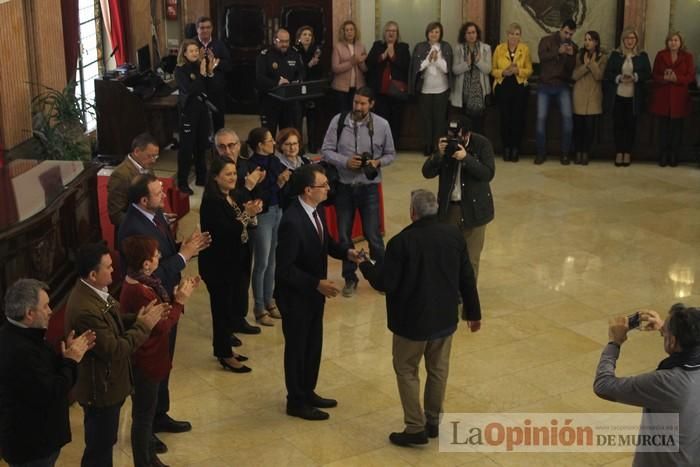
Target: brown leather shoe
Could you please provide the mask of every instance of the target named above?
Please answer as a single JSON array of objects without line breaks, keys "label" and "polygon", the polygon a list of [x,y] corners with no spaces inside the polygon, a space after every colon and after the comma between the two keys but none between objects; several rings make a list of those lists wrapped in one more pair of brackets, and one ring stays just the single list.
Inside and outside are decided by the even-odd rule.
[{"label": "brown leather shoe", "polygon": [[274,326],[274,321],[267,313],[256,320],[258,324],[262,325],[263,326]]}]

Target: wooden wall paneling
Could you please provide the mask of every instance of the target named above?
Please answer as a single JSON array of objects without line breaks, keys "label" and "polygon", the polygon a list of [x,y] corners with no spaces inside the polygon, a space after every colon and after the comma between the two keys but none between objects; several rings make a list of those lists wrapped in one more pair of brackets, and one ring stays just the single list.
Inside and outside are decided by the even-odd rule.
[{"label": "wooden wall paneling", "polygon": [[[213,2],[209,0],[181,0],[181,11],[183,2],[184,4],[184,13],[180,13],[184,20],[182,23],[183,29],[185,24],[191,23],[195,22],[198,17],[203,16],[209,16],[212,11]],[[214,21],[215,25],[216,21]]]},{"label": "wooden wall paneling", "polygon": [[59,52],[64,49],[61,9],[60,2],[53,0],[31,0],[31,19],[32,30],[29,34],[34,40],[33,54],[34,70],[35,74],[32,81],[45,86],[60,90],[65,87],[67,80],[65,74],[65,55]]},{"label": "wooden wall paneling", "polygon": [[129,0],[129,29],[128,33],[129,49],[129,62],[137,65],[137,50],[147,44],[151,46],[151,17],[150,0]]},{"label": "wooden wall paneling", "polygon": [[30,106],[31,96],[30,89],[27,83],[30,79],[27,49],[24,45],[25,29],[25,1],[13,1],[0,4],[0,16],[3,20],[0,30],[0,54],[3,58],[0,62],[0,101],[2,105],[0,109],[0,131],[7,150],[14,147],[27,138],[31,127],[31,117]]}]

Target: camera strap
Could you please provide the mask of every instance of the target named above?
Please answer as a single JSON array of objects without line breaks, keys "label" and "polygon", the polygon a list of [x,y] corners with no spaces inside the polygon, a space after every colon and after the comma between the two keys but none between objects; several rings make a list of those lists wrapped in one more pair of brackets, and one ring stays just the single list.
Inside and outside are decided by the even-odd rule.
[{"label": "camera strap", "polygon": [[[374,159],[374,150],[373,139],[374,131],[372,114],[371,111],[368,115],[368,119],[367,126],[368,132],[370,139],[370,145],[369,152],[372,156],[372,159]],[[358,127],[357,123],[353,118],[353,128],[355,148],[355,154],[358,154]]]}]

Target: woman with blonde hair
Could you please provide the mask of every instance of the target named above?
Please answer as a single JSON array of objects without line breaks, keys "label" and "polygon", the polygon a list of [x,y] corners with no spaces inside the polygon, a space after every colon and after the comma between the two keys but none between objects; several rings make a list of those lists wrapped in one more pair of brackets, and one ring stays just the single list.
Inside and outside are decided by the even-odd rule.
[{"label": "woman with blonde hair", "polygon": [[663,167],[668,164],[673,167],[677,165],[682,136],[683,119],[690,114],[692,107],[689,94],[689,85],[693,82],[695,69],[692,54],[686,51],[682,35],[677,30],[668,34],[666,41],[666,48],[658,52],[655,58],[652,74],[653,84],[650,112],[657,117],[659,124],[659,165]]},{"label": "woman with blonde hair", "polygon": [[614,136],[616,149],[615,166],[629,166],[631,162],[631,153],[634,147],[637,118],[643,107],[644,91],[644,84],[651,76],[651,66],[646,52],[638,50],[639,36],[634,28],[625,28],[621,35],[619,48],[612,51],[605,69],[604,77],[605,105],[607,111],[613,110]]},{"label": "woman with blonde hair", "polygon": [[178,107],[180,123],[179,131],[180,145],[178,152],[177,177],[179,190],[190,195],[194,194],[188,183],[190,169],[194,159],[197,186],[204,186],[207,172],[205,157],[205,152],[209,145],[209,137],[211,129],[209,111],[204,99],[214,70],[218,65],[219,59],[204,60],[199,44],[195,39],[186,39],[181,44],[177,60],[177,64],[174,75],[178,88]]},{"label": "woman with blonde hair", "polygon": [[528,96],[528,79],[533,71],[529,48],[521,39],[522,30],[520,25],[512,22],[507,29],[507,40],[497,46],[493,54],[491,74],[494,78],[493,90],[499,107],[501,139],[503,146],[503,160],[515,162],[519,160],[520,145],[525,124],[526,107]]},{"label": "woman with blonde hair", "polygon": [[347,112],[351,110],[355,90],[365,86],[364,74],[367,70],[366,60],[367,54],[364,45],[360,42],[356,25],[352,20],[346,20],[341,26],[338,41],[334,47],[332,55],[332,70],[334,74],[331,86],[335,93],[339,112]]},{"label": "woman with blonde hair", "polygon": [[374,42],[370,50],[367,61],[368,72],[367,77],[367,84],[374,90],[376,98],[375,112],[389,121],[395,148],[399,140],[404,103],[408,98],[408,73],[410,62],[410,51],[407,43],[401,42],[398,22],[388,21],[384,26],[382,39]]}]

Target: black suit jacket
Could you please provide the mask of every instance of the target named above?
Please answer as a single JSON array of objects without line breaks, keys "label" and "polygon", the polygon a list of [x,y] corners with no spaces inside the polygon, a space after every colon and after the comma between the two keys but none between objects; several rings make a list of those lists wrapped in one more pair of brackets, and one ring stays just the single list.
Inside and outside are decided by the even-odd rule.
[{"label": "black suit jacket", "polygon": [[323,206],[318,210],[324,233],[324,239],[322,243],[314,225],[297,198],[295,198],[284,212],[279,228],[276,255],[275,297],[282,311],[291,310],[300,310],[319,311],[323,309],[325,298],[317,289],[320,280],[327,278],[327,259],[329,254],[336,259],[343,259],[347,257],[348,247],[337,243],[328,233]]},{"label": "black suit jacket", "polygon": [[[132,205],[130,205],[122,222],[119,228],[118,237],[118,245],[122,258],[123,264],[126,264],[124,260],[125,257],[121,246],[124,239],[130,236],[137,235],[144,235],[152,237],[158,240],[161,256],[158,269],[155,271],[155,275],[159,278],[170,295],[171,299],[173,298],[174,287],[179,284],[181,277],[181,271],[185,268],[186,264],[183,258],[178,254],[179,248],[172,234],[164,235],[159,228]],[[157,211],[156,215],[164,225],[168,225],[161,210]]]},{"label": "black suit jacket", "polygon": [[[200,223],[202,231],[211,233],[212,243],[208,248],[200,252],[198,259],[199,263],[199,271],[204,281],[208,283],[221,283],[234,284],[249,277],[251,262],[250,240],[244,244],[241,240],[244,226],[236,217],[236,213],[233,207],[222,197],[204,193],[200,209]],[[239,209],[244,209],[239,203]]]}]

